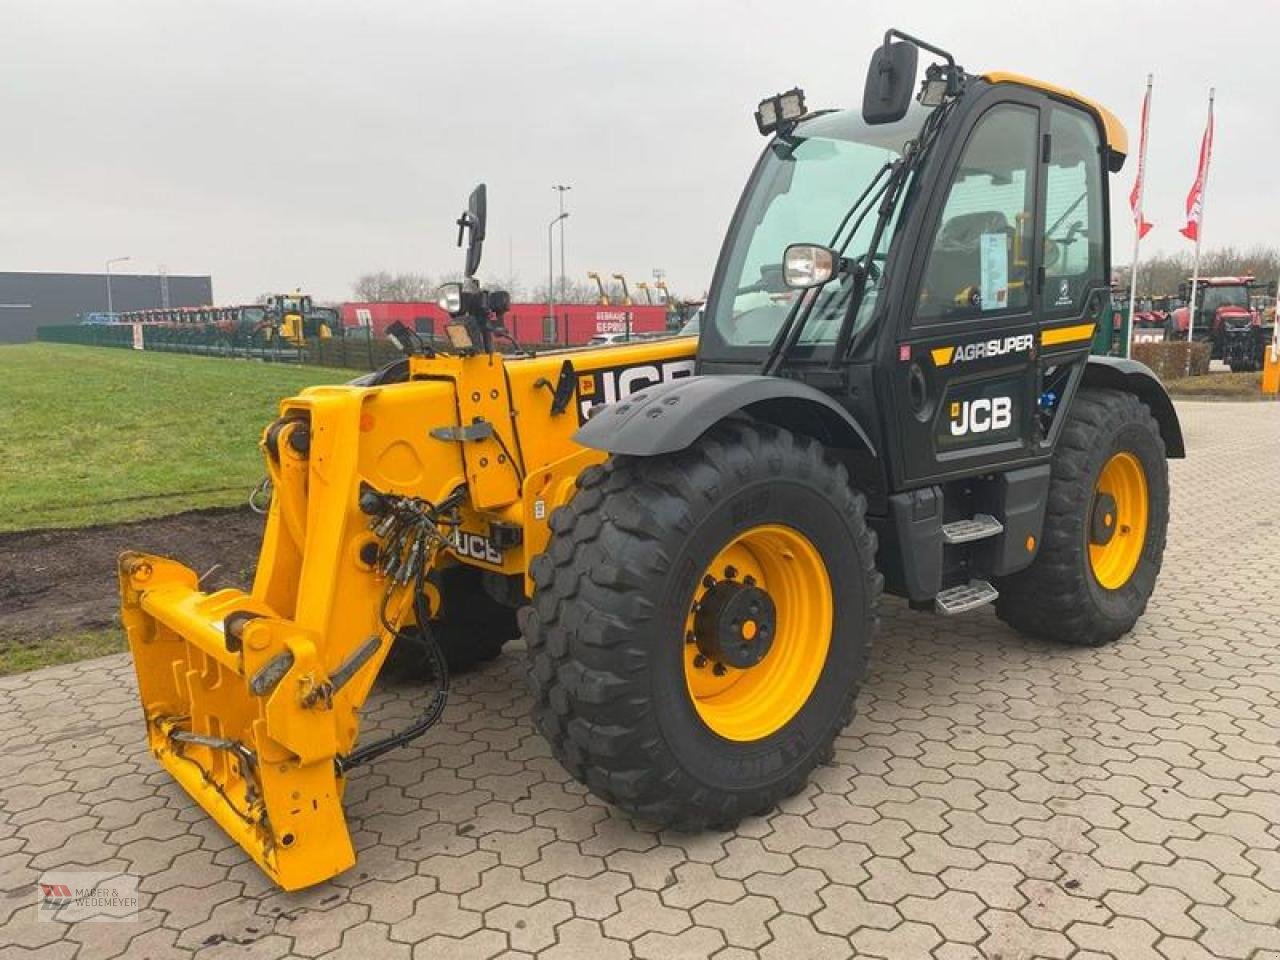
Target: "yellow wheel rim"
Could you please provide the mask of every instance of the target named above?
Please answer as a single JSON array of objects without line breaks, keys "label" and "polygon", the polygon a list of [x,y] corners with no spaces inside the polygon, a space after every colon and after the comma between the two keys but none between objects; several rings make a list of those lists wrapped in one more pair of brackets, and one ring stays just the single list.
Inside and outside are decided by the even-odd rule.
[{"label": "yellow wheel rim", "polygon": [[[715,556],[701,576],[686,623],[684,660],[687,688],[698,715],[711,731],[731,741],[754,741],[769,736],[787,724],[808,701],[822,673],[830,646],[834,615],[831,582],[821,554],[806,536],[787,526],[772,524],[753,527],[738,535]],[[711,586],[722,579],[765,590],[775,611],[772,638],[761,661],[741,670],[704,656],[694,638],[695,615]],[[754,641],[761,627],[755,620],[744,619],[740,626],[741,637]]]},{"label": "yellow wheel rim", "polygon": [[1139,460],[1131,453],[1122,451],[1113,455],[1104,466],[1097,483],[1088,519],[1089,555],[1091,569],[1097,583],[1105,589],[1114,590],[1125,585],[1136,569],[1145,543],[1149,514],[1148,489],[1144,470]]}]

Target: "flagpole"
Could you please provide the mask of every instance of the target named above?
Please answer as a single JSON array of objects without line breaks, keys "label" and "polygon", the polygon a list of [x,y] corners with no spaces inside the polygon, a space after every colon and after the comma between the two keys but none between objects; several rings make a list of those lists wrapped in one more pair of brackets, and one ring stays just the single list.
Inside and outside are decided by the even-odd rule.
[{"label": "flagpole", "polygon": [[1133,338],[1139,255],[1140,246],[1145,222],[1143,216],[1143,201],[1145,190],[1145,180],[1144,171],[1146,156],[1148,116],[1153,82],[1153,76],[1150,72],[1147,77],[1146,91],[1143,104],[1142,127],[1140,134],[1140,154],[1138,161],[1137,179],[1138,183],[1137,208],[1134,212],[1135,226],[1135,237],[1131,267],[1127,332],[1123,355],[1127,360],[1131,355]]},{"label": "flagpole", "polygon": [[[1196,313],[1195,309],[1199,272],[1201,246],[1207,197],[1207,187],[1211,162],[1211,142],[1210,140],[1209,153],[1206,157],[1203,181],[1200,188],[1200,210],[1197,225],[1193,272],[1188,309],[1188,332],[1187,375],[1190,375],[1191,355]],[[1209,108],[1208,113],[1211,124],[1212,120],[1215,91],[1212,87],[1209,93]]]}]

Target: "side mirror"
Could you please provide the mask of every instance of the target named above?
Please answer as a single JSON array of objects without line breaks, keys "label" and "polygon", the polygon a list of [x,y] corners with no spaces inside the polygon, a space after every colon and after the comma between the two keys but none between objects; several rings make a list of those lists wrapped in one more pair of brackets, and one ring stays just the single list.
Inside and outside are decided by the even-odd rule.
[{"label": "side mirror", "polygon": [[807,289],[820,286],[826,283],[834,276],[840,257],[836,252],[824,246],[813,244],[792,244],[785,249],[783,264],[783,273],[786,286],[793,289]]},{"label": "side mirror", "polygon": [[487,196],[486,185],[482,183],[475,188],[469,198],[467,212],[464,217],[469,228],[469,239],[466,257],[465,274],[468,278],[474,276],[480,265],[487,218]]},{"label": "side mirror", "polygon": [[865,83],[862,116],[866,124],[873,125],[897,122],[905,116],[910,104],[916,78],[918,50],[913,42],[900,41],[883,43],[872,55]]}]

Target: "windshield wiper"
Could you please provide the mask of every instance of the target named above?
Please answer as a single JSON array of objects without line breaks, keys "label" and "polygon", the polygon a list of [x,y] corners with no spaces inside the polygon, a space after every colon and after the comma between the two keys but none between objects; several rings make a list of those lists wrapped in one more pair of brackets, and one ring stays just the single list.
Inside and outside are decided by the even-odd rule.
[{"label": "windshield wiper", "polygon": [[[790,309],[771,344],[770,349],[761,367],[761,374],[772,375],[781,361],[797,343],[821,293],[820,289],[816,291],[802,291]],[[829,244],[833,249],[845,228],[858,210],[866,203],[866,208],[854,224],[847,238],[837,252],[842,255],[852,241],[865,218],[888,185],[879,183],[893,167],[895,162],[891,161],[884,164],[864,190],[852,204],[838,225]]]},{"label": "windshield wiper", "polygon": [[830,369],[839,369],[851,349],[855,334],[854,325],[866,288],[866,281],[884,233],[910,176],[929,154],[948,114],[956,101],[950,100],[937,108],[926,118],[919,137],[907,144],[902,157],[895,162],[893,172],[886,182],[879,208],[877,223],[867,250],[860,258],[865,265],[855,276],[853,288],[829,364]]}]

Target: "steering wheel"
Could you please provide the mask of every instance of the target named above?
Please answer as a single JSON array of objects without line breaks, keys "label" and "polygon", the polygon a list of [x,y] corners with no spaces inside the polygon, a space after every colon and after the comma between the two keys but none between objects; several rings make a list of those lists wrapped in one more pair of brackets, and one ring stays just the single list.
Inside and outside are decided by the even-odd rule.
[{"label": "steering wheel", "polygon": [[785,283],[782,263],[764,264],[760,266],[760,279],[755,282],[736,289],[735,296],[757,292],[778,293],[785,293],[790,289]]}]

